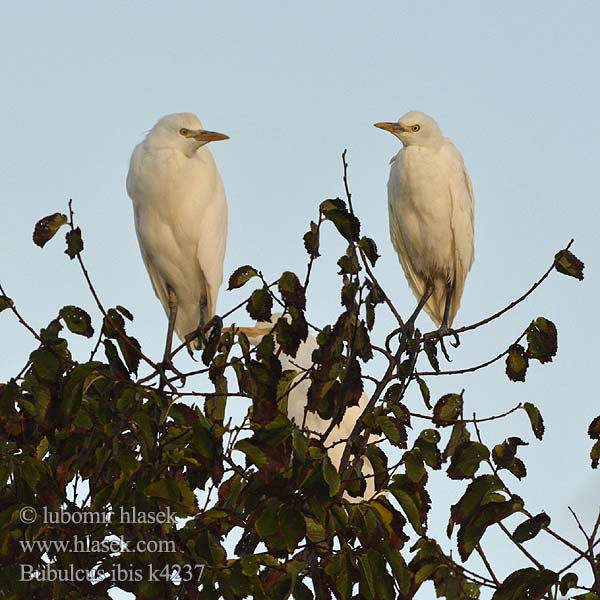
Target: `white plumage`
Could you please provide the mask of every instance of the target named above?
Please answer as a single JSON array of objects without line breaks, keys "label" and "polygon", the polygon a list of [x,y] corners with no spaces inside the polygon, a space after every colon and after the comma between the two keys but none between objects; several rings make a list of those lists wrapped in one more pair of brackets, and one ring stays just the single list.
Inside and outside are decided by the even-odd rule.
[{"label": "white plumage", "polygon": [[[323,420],[317,413],[306,411],[306,420],[304,416],[308,393],[311,382],[309,378],[305,378],[296,385],[288,394],[287,417],[301,427],[303,423],[312,435],[318,435],[326,432],[330,424],[330,420]],[[334,466],[338,470],[345,447],[345,443],[368,402],[367,396],[363,393],[357,406],[349,407],[346,411],[339,425],[334,428],[323,443],[328,449],[328,454]],[[312,355],[314,350],[318,348],[317,340],[310,333],[300,345],[295,358],[282,352],[278,355],[283,370],[304,371],[310,369],[313,364]],[[246,334],[253,345],[257,345],[261,341],[262,337],[271,331],[281,316],[280,314],[274,314],[271,322],[257,322],[255,328],[237,328]],[[345,498],[351,502],[358,502],[362,500],[369,500],[375,493],[373,469],[369,460],[365,456],[362,472],[366,480],[366,489],[363,497],[353,497],[344,493]],[[303,372],[294,379],[292,386],[302,378]],[[369,437],[370,442],[377,440],[376,436]]]},{"label": "white plumage", "polygon": [[404,147],[392,158],[388,186],[389,225],[392,242],[412,291],[420,300],[427,292],[431,293],[424,308],[438,327],[450,327],[459,307],[467,274],[474,260],[474,198],[472,185],[461,155],[449,139],[445,138],[435,120],[423,113],[414,111],[406,114],[397,122],[376,124],[375,126],[387,130],[400,139]]},{"label": "white plumage", "polygon": [[211,153],[205,146],[209,141],[227,139],[226,135],[204,130],[198,118],[191,113],[179,113],[162,117],[133,152],[127,179],[127,191],[133,202],[135,225],[141,253],[153,287],[167,314],[171,316],[174,294],[176,315],[173,328],[181,339],[203,325],[214,315],[218,292],[222,281],[227,232],[227,203],[222,181]]}]

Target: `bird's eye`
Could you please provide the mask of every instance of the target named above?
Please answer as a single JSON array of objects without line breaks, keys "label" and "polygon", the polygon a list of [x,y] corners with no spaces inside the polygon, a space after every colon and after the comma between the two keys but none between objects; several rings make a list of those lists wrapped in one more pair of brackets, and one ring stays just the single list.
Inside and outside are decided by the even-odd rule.
[{"label": "bird's eye", "polygon": [[181,128],[179,131],[180,135],[181,135],[185,137],[189,136],[190,130],[185,128]]},{"label": "bird's eye", "polygon": [[414,132],[418,132],[420,129],[420,125],[416,124],[412,126],[411,129]]}]

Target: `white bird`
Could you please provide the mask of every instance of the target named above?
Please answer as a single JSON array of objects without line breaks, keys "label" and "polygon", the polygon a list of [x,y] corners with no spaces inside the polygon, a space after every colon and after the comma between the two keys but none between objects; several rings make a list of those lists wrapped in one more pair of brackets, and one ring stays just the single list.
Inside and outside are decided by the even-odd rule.
[{"label": "white bird", "polygon": [[[293,381],[290,386],[294,386],[288,394],[287,413],[290,420],[295,422],[300,427],[304,426],[312,436],[319,436],[327,431],[331,420],[324,420],[315,412],[305,411],[309,389],[311,382],[309,378],[301,380],[303,372],[311,368],[313,364],[312,355],[314,350],[318,348],[318,344],[315,338],[309,334],[306,340],[300,344],[298,351],[294,359],[281,351],[278,357],[283,370],[303,371]],[[340,422],[323,441],[333,465],[338,469],[344,452],[345,443],[368,402],[367,396],[363,393],[357,406],[348,407]],[[272,331],[282,314],[273,314],[271,322],[257,322],[254,328],[238,327],[237,331],[244,332],[253,345],[259,344],[263,337]],[[365,456],[363,464],[362,473],[366,481],[366,488],[363,496],[352,497],[345,492],[344,497],[351,502],[359,502],[363,500],[368,500],[375,495],[374,472],[370,462]],[[370,435],[369,442],[375,441],[378,437]]]},{"label": "white bird", "polygon": [[436,121],[425,113],[413,111],[406,114],[396,122],[381,122],[374,125],[388,131],[400,139],[404,147],[392,158],[388,186],[388,202],[391,239],[411,289],[420,301],[416,313],[422,306],[442,332],[448,331],[459,308],[467,274],[474,260],[474,196],[471,181],[460,153],[448,138],[444,137]]},{"label": "white bird", "polygon": [[127,191],[133,202],[135,225],[141,253],[155,293],[162,304],[169,319],[164,361],[169,362],[173,331],[187,344],[190,351],[202,344],[197,332],[214,315],[218,292],[223,279],[223,266],[227,234],[228,209],[222,181],[211,153],[205,146],[210,141],[229,139],[225,134],[204,130],[198,118],[189,112],[166,115],[159,120],[133,152],[127,177]]}]

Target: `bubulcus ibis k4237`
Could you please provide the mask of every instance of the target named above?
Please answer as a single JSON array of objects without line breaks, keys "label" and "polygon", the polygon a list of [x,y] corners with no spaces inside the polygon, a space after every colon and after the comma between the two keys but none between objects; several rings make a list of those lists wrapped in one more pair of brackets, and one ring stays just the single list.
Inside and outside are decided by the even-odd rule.
[{"label": "bubulcus ibis k4237", "polygon": [[391,239],[411,289],[440,330],[447,330],[452,324],[460,304],[467,274],[474,260],[474,196],[471,181],[460,153],[449,139],[445,138],[435,120],[422,112],[411,111],[395,122],[376,123],[375,126],[388,131],[400,139],[404,147],[392,158],[388,184],[388,202]]},{"label": "bubulcus ibis k4237", "polygon": [[170,320],[164,359],[169,359],[173,328],[180,339],[188,341],[188,349],[200,346],[200,339],[192,335],[214,315],[219,288],[222,282],[227,233],[227,203],[222,181],[211,153],[206,147],[207,142],[228,139],[228,135],[205,130],[197,117],[190,113],[176,113],[161,118],[132,153],[127,180],[127,191],[133,202],[135,226],[142,256],[154,290]]}]

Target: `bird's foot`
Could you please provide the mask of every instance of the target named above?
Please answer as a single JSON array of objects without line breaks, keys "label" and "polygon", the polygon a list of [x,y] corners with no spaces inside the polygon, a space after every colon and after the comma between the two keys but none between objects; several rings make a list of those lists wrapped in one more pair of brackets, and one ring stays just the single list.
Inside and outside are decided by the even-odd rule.
[{"label": "bird's foot", "polygon": [[441,349],[444,356],[448,362],[452,362],[444,343],[444,338],[447,337],[452,336],[453,340],[450,341],[450,345],[454,348],[457,348],[460,344],[460,340],[457,333],[446,325],[442,325],[437,331],[433,332],[430,338],[431,339],[439,340]]},{"label": "bird's foot", "polygon": [[202,329],[198,328],[185,336],[184,340],[188,353],[193,360],[197,360],[193,356],[194,350],[199,350],[203,348],[206,344],[207,340],[205,335]]},{"label": "bird's foot", "polygon": [[415,331],[415,327],[414,320],[410,319],[404,324],[404,325],[402,329],[402,333],[406,333],[407,338],[410,338],[414,336]]},{"label": "bird's foot", "polygon": [[185,386],[187,376],[185,374],[175,367],[170,356],[166,356],[168,357],[164,357],[162,362],[157,364],[157,368],[160,378],[160,386],[162,387],[167,386],[173,388],[171,382],[167,377],[167,372],[169,371],[175,374],[177,379],[181,381],[181,385],[179,387],[181,388]]},{"label": "bird's foot", "polygon": [[424,340],[431,340],[435,342],[439,341],[442,352],[448,362],[452,362],[444,342],[444,338],[447,337],[452,336],[454,340],[450,340],[450,344],[453,348],[457,348],[460,344],[460,340],[457,333],[452,329],[447,326],[442,325],[439,329],[426,334],[425,333]]}]

